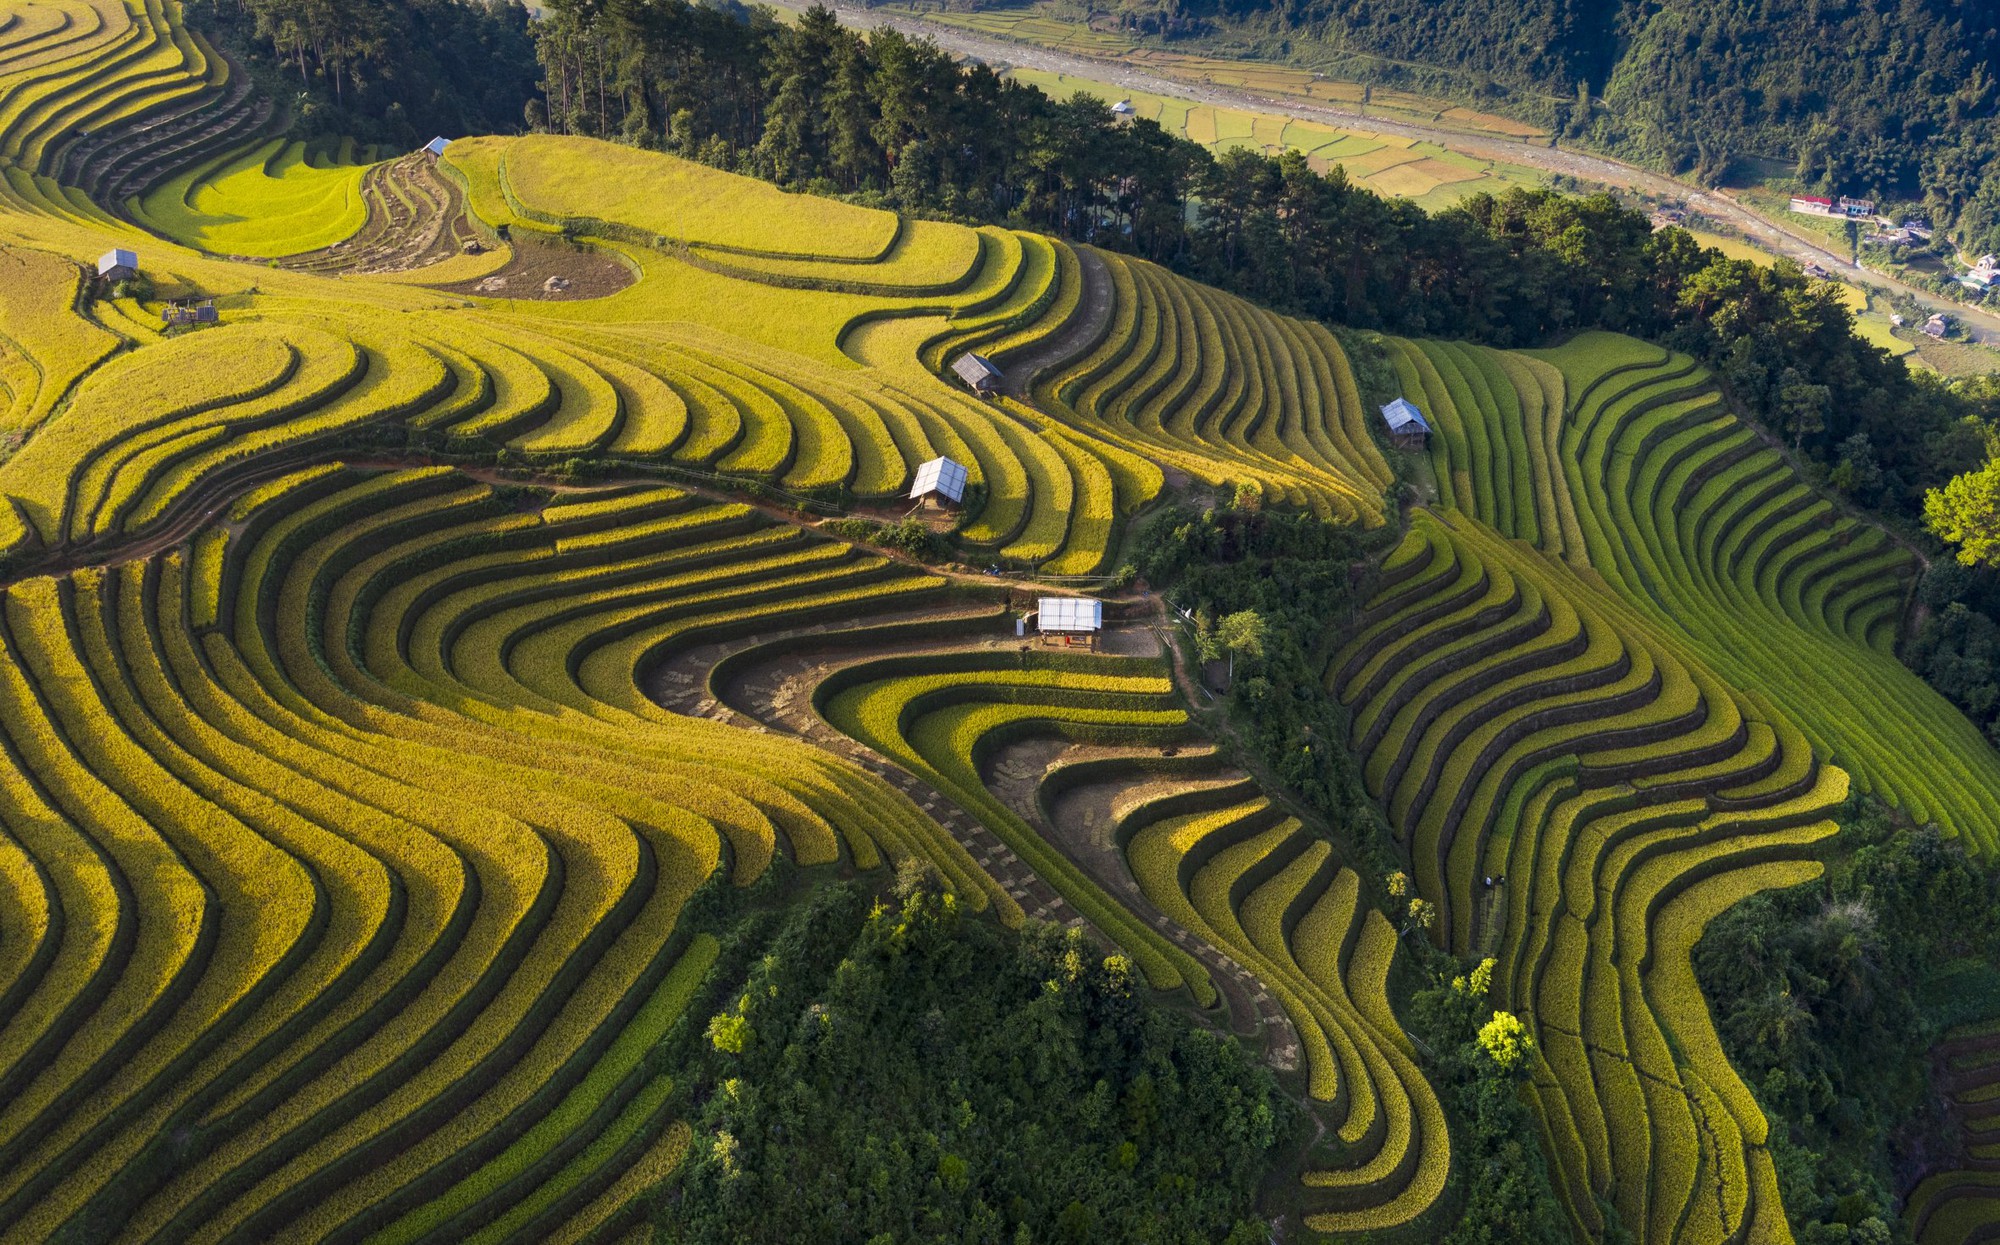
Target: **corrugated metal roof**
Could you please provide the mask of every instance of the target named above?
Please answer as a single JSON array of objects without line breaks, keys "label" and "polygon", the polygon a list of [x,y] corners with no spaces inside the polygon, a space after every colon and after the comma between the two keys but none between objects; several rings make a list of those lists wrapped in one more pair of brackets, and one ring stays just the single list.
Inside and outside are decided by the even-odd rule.
[{"label": "corrugated metal roof", "polygon": [[1038,629],[1044,632],[1094,632],[1102,629],[1103,602],[1088,598],[1044,598],[1039,599],[1038,612]]},{"label": "corrugated metal roof", "polygon": [[1412,425],[1417,429],[1428,432],[1428,424],[1419,409],[1405,398],[1400,397],[1381,408],[1381,412],[1391,432],[1402,432]]},{"label": "corrugated metal roof", "polygon": [[449,140],[441,136],[435,138],[422,149],[433,156],[442,155],[449,144]]},{"label": "corrugated metal roof", "polygon": [[946,457],[939,457],[919,465],[915,472],[910,497],[916,499],[935,493],[953,502],[962,502],[968,475],[966,467]]},{"label": "corrugated metal roof", "polygon": [[108,252],[99,259],[98,268],[100,275],[107,273],[117,267],[124,267],[136,270],[138,265],[138,259],[135,252],[120,247]]},{"label": "corrugated metal roof", "polygon": [[976,388],[1000,379],[1002,375],[999,369],[988,360],[976,353],[968,352],[959,356],[951,365],[954,372],[966,383]]}]

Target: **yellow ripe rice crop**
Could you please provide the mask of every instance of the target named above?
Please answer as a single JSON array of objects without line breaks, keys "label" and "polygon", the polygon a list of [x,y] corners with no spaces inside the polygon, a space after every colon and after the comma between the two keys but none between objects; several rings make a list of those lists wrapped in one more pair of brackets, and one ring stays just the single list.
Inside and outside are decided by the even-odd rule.
[{"label": "yellow ripe rice crop", "polygon": [[[868,261],[884,257],[899,236],[898,219],[891,213],[849,206],[741,180],[688,161],[593,140],[542,135],[514,139],[474,138],[453,144],[445,157],[475,183],[477,204],[488,202],[497,191],[519,215],[546,222],[607,222],[669,240],[731,250],[814,259]],[[745,191],[758,196],[755,202],[744,200]]]},{"label": "yellow ripe rice crop", "polygon": [[368,210],[361,193],[362,166],[320,167],[308,162],[305,143],[274,139],[170,179],[135,204],[137,219],[167,236],[208,252],[270,258],[320,249],[354,236],[365,222]]}]

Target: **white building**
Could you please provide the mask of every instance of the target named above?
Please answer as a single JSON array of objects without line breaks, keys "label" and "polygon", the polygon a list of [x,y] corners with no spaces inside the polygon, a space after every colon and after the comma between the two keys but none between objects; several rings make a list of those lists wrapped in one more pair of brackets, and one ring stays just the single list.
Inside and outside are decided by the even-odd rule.
[{"label": "white building", "polygon": [[1063,644],[1074,644],[1080,638],[1093,647],[1103,625],[1103,603],[1094,598],[1041,597],[1038,602],[1037,625],[1040,635],[1046,640],[1060,639]]},{"label": "white building", "polygon": [[116,247],[102,256],[98,262],[97,271],[100,278],[111,284],[138,276],[138,258],[134,251]]},{"label": "white building", "polygon": [[992,391],[1004,374],[990,361],[976,353],[968,352],[959,356],[951,365],[953,371],[971,390],[983,395]]},{"label": "white building", "polygon": [[919,502],[931,497],[936,497],[953,504],[962,503],[969,473],[966,467],[947,457],[939,457],[919,465],[915,472],[910,498]]}]

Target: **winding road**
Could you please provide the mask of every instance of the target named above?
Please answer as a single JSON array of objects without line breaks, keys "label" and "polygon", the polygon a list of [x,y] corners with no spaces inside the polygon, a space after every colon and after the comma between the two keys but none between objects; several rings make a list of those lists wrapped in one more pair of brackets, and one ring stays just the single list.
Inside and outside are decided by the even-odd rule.
[{"label": "winding road", "polygon": [[842,24],[861,30],[886,27],[914,37],[923,37],[958,55],[997,66],[1013,66],[1095,79],[1129,90],[1236,109],[1277,113],[1347,129],[1428,141],[1474,157],[1519,165],[1683,202],[1693,212],[1727,223],[1766,249],[1802,262],[1811,260],[1851,281],[1912,299],[1928,311],[1942,311],[1959,321],[1975,341],[2000,347],[2000,314],[1943,299],[1889,276],[1860,267],[1739,202],[1725,192],[1709,190],[1613,158],[1550,145],[1423,125],[1311,100],[1192,82],[1152,73],[1121,63],[990,36],[909,16],[845,4],[832,5]]}]

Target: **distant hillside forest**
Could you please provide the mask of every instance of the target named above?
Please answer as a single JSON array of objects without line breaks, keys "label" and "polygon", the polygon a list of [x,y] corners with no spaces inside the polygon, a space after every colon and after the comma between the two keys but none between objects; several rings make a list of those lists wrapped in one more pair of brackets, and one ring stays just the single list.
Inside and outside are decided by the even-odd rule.
[{"label": "distant hillside forest", "polygon": [[300,137],[351,136],[372,144],[415,145],[433,136],[515,132],[521,127],[524,103],[534,91],[537,75],[528,9],[514,0],[193,0],[185,0],[188,21],[253,70],[266,91],[286,105],[293,134]]},{"label": "distant hillside forest", "polygon": [[[1372,70],[1415,84],[1476,95],[1501,86],[1528,93],[1527,106],[1565,135],[1667,165],[1675,172],[1715,181],[1746,156],[1783,161],[1809,185],[1893,201],[1921,201],[1974,251],[2000,249],[2000,6],[1968,0],[1456,0],[1126,0],[1112,7],[1137,31],[1203,30],[1288,42],[1302,60],[1313,61],[1315,48],[1362,52],[1411,66],[1378,65]],[[1451,71],[1447,82],[1426,68]]]}]

